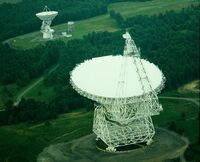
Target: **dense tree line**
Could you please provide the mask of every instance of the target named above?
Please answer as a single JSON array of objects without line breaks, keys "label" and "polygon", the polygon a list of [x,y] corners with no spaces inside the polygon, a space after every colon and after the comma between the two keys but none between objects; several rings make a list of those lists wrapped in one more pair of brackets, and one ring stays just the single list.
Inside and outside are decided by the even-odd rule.
[{"label": "dense tree line", "polygon": [[18,106],[13,106],[13,105],[12,101],[8,101],[5,105],[5,111],[1,112],[0,115],[0,125],[5,124],[15,124],[21,122],[35,122],[47,120],[54,118],[56,118],[58,113],[62,113],[57,109],[54,109],[53,105],[42,102],[37,101],[30,99],[26,100],[24,99],[23,98]]},{"label": "dense tree line", "polygon": [[[4,55],[0,60],[1,71],[1,76],[5,76],[8,75],[8,77],[1,77],[1,83],[9,83],[12,79],[8,79],[12,76],[17,83],[18,78],[22,77],[22,81],[28,78],[31,79],[39,75],[44,72],[44,70],[56,63],[59,59],[59,66],[56,71],[47,76],[44,83],[48,86],[53,86],[56,93],[57,94],[53,102],[59,107],[61,107],[65,110],[68,109],[83,107],[91,104],[89,101],[79,96],[71,87],[69,83],[70,71],[75,67],[77,63],[80,63],[87,59],[100,56],[114,54],[122,54],[124,43],[122,36],[123,31],[112,33],[105,32],[97,33],[92,33],[80,40],[74,40],[70,41],[65,45],[60,42],[51,42],[44,46],[37,47],[36,49],[25,51],[17,51],[7,48],[1,48],[1,52],[6,51]],[[134,38],[137,45],[141,47],[142,51],[142,57],[154,62],[163,72],[167,79],[167,88],[176,88],[182,84],[199,77],[198,74],[199,65],[198,54],[199,54],[198,19],[199,6],[195,7],[192,7],[179,13],[171,12],[157,16],[147,17],[149,16],[141,16],[130,18],[124,21],[127,26],[131,28],[130,31]]]},{"label": "dense tree line", "polygon": [[45,72],[52,66],[58,62],[60,53],[60,49],[59,47],[63,45],[64,47],[64,42],[49,42],[44,46],[38,46],[37,48],[29,50],[21,51],[19,51],[12,49],[7,45],[0,45],[0,55],[1,53],[0,62],[0,83],[4,85],[15,83],[19,86],[23,86],[29,83],[29,81],[39,76]]},{"label": "dense tree line", "polygon": [[[68,112],[77,108],[83,107],[89,109],[93,108],[93,102],[81,96],[74,91],[69,83],[70,72],[77,63],[80,63],[86,59],[99,56],[111,54],[120,54],[123,49],[123,39],[121,36],[122,32],[119,32],[111,34],[107,32],[101,33],[92,33],[85,37],[81,40],[74,40],[67,43],[67,45],[64,45],[60,42],[52,42],[50,46],[56,50],[56,53],[54,50],[54,55],[58,55],[58,47],[60,51],[59,66],[55,71],[50,74],[47,74],[44,83],[47,86],[52,86],[56,94],[55,98],[47,103],[38,101],[31,100],[27,100],[23,99],[18,106],[13,106],[13,104],[10,100],[6,102],[5,107],[6,111],[0,112],[0,124],[12,124],[27,121],[31,122],[42,121],[57,117],[57,115],[64,112]],[[37,48],[32,51],[34,51],[39,48]],[[42,47],[46,49],[47,50],[46,47]],[[26,52],[24,50],[24,55]],[[8,93],[6,89],[4,90]],[[19,69],[23,67],[19,67]],[[107,45],[104,44],[107,43]]]},{"label": "dense tree line", "polygon": [[83,107],[89,110],[93,107],[93,102],[88,100],[85,98],[80,96],[74,91],[73,91],[71,87],[66,86],[63,88],[58,90],[54,89],[59,93],[52,101],[47,102],[37,101],[33,99],[25,99],[23,98],[17,106],[14,106],[12,100],[9,100],[6,102],[4,107],[5,109],[4,111],[0,111],[0,125],[16,124],[22,122],[27,122],[32,123],[42,121],[48,121],[46,120],[57,118],[58,114],[69,112],[77,108],[79,108]]},{"label": "dense tree line", "polygon": [[[69,83],[70,71],[79,63],[83,62],[84,60],[99,56],[108,55],[122,54],[124,43],[122,36],[123,31],[119,31],[114,33],[103,32],[99,33],[92,33],[79,40],[74,40],[70,41],[65,45],[62,43],[57,41],[48,43],[46,46],[39,47],[35,49],[26,51],[16,51],[5,47],[4,50],[7,50],[8,56],[0,59],[0,67],[1,76],[5,76],[8,75],[8,77],[1,77],[1,83],[8,83],[10,81],[9,77],[16,77],[15,81],[22,76],[22,81],[27,79],[33,78],[44,72],[47,68],[58,61],[59,63],[59,67],[45,78],[44,84],[47,86],[53,86],[56,96],[53,101],[49,101],[54,105],[55,111],[59,108],[63,112],[82,107],[91,107],[92,102],[80,96],[74,91]],[[130,32],[137,44],[142,50],[142,57],[147,59],[151,62],[155,63],[163,72],[167,79],[167,88],[176,88],[185,83],[191,80],[199,78],[198,73],[199,75],[199,45],[198,18],[199,6],[195,7],[192,7],[179,13],[171,12],[150,17],[142,16],[131,18],[124,20],[130,27]],[[13,55],[10,54],[14,51]],[[18,73],[18,77],[15,73]]]},{"label": "dense tree line", "polygon": [[70,20],[74,20],[72,21],[83,19],[94,16],[102,14],[106,12],[108,3],[106,3],[106,0],[97,1],[95,0],[59,0],[55,1],[49,0],[23,0],[22,2],[15,4],[9,4],[5,3],[1,5],[0,6],[0,24],[1,28],[0,33],[0,41],[2,41],[8,38],[26,33],[36,30],[39,30],[41,23],[39,19],[35,16],[36,13],[42,11],[45,5],[49,5],[48,6],[51,10],[55,10],[59,12],[58,16],[56,18],[53,23],[53,24],[57,24],[66,22]]},{"label": "dense tree line", "polygon": [[[130,31],[138,45],[142,48],[142,53],[144,57],[158,65],[163,71],[167,79],[166,89],[171,89],[176,88],[194,79],[199,79],[199,55],[200,33],[199,29],[200,11],[200,5],[196,6],[192,6],[188,9],[184,9],[179,13],[173,12],[175,11],[170,11],[164,14],[160,14],[159,16],[142,16],[132,17],[127,19],[123,19],[122,16],[114,11],[110,12],[110,16],[115,19],[118,24],[122,29],[127,28],[131,28]],[[186,151],[185,155],[187,160],[192,160],[199,161],[199,155],[198,157],[199,149],[199,143],[191,143]],[[168,128],[180,134],[183,134],[183,130],[177,129],[173,121]]]},{"label": "dense tree line", "polygon": [[[174,89],[191,80],[199,78],[199,52],[198,21],[198,12],[195,11],[198,10],[199,6],[195,7],[192,7],[179,13],[171,12],[157,16],[150,17],[144,16],[134,17],[126,22],[134,20],[133,25],[130,25],[130,32],[137,44],[142,50],[142,57],[156,64],[163,72],[167,79],[166,85],[166,89]],[[61,57],[60,67],[52,74],[45,79],[45,84],[53,86],[57,89],[57,101],[59,100],[66,105],[69,105],[68,95],[74,93],[69,84],[70,71],[79,63],[83,62],[86,59],[105,55],[116,54],[121,54],[123,50],[124,41],[121,35],[124,31],[112,33],[105,32],[99,33],[92,33],[80,40],[74,40],[69,42],[63,50]],[[78,101],[83,101],[76,94]],[[78,104],[73,108],[79,107]]]},{"label": "dense tree line", "polygon": [[119,2],[129,1],[134,2],[139,2],[137,1],[141,2],[150,1],[152,0],[106,0],[110,3]]},{"label": "dense tree line", "polygon": [[[47,103],[28,99],[22,99],[18,106],[13,106],[12,100],[5,103],[5,111],[0,112],[0,125],[24,122],[32,122],[45,121],[57,117],[57,115],[64,112],[68,112],[77,108],[84,107],[88,109],[92,108],[93,102],[77,94],[72,88],[69,82],[70,72],[77,64],[82,62],[87,59],[100,56],[122,54],[124,43],[122,36],[124,30],[112,33],[105,32],[97,33],[92,33],[79,40],[74,40],[70,41],[66,44],[58,41],[50,42],[43,46],[39,46],[35,49],[23,51],[18,51],[10,48],[6,45],[0,45],[0,83],[5,85],[11,83],[16,83],[21,86],[25,85],[28,81],[43,74],[50,67],[59,63],[59,67],[45,78],[44,83],[47,86],[52,86],[56,94],[55,98]],[[116,20],[122,29],[129,28],[130,32],[134,39],[138,47],[141,47],[142,57],[147,59],[151,62],[155,63],[163,72],[167,79],[166,85],[168,89],[176,88],[189,81],[195,79],[199,79],[199,24],[200,6],[193,6],[178,13],[172,11],[156,16],[139,16],[125,19],[118,13],[111,11],[110,16]],[[198,149],[197,144],[192,144],[189,150],[186,154],[190,159],[194,158],[195,153]],[[22,33],[27,32],[23,26],[18,25],[23,29]],[[10,96],[9,92],[5,86],[4,91]],[[172,122],[171,129],[175,128]]]},{"label": "dense tree line", "polygon": [[[41,21],[35,16],[36,13],[42,11],[45,5],[49,5],[48,6],[51,10],[55,10],[59,12],[58,16],[56,18],[53,22],[53,24],[65,23],[68,21],[74,21],[83,19],[102,14],[107,12],[107,6],[111,3],[120,1],[118,0],[63,0],[59,0],[55,1],[49,0],[23,0],[23,1],[16,4],[12,4],[4,3],[0,5],[0,24],[1,28],[0,33],[0,41],[2,41],[8,38],[23,34],[34,31],[39,29],[41,25]],[[119,0],[122,1],[128,1],[126,0]],[[144,1],[142,0],[138,0],[139,1]],[[136,1],[136,0],[132,0],[132,1]]]},{"label": "dense tree line", "polygon": [[[167,79],[166,85],[166,89],[174,89],[189,81],[199,78],[199,31],[197,30],[198,26],[198,11],[199,6],[196,7],[192,7],[179,13],[169,12],[158,16],[150,17],[145,16],[133,18],[134,23],[131,27],[130,32],[137,44],[142,50],[142,57],[156,64],[163,72]],[[113,55],[122,53],[124,44],[124,40],[122,36],[123,31],[112,33],[105,32],[99,33],[92,33],[80,40],[75,40],[71,41],[65,46],[61,55],[60,66],[54,73],[45,78],[45,85],[53,86],[57,94],[55,101],[74,108],[78,108],[84,104],[85,106],[89,104],[88,102],[84,102],[82,97],[75,93],[70,84],[69,85],[70,72],[77,64],[82,62],[87,59],[100,56],[113,54]]]},{"label": "dense tree line", "polygon": [[[124,39],[122,37],[123,30],[113,33],[104,32],[98,33],[92,33],[79,40],[75,40],[69,41],[66,45],[57,41],[48,43],[46,46],[38,47],[36,49],[25,51],[17,51],[4,46],[1,50],[1,53],[4,53],[4,57],[0,58],[0,75],[3,76],[8,75],[8,78],[16,75],[11,71],[17,72],[22,77],[21,81],[26,80],[23,76],[35,77],[42,74],[45,69],[58,62],[59,63],[59,67],[45,78],[44,83],[47,86],[52,86],[56,94],[55,98],[47,103],[33,100],[32,99],[22,100],[18,106],[13,106],[13,102],[9,101],[5,104],[6,111],[0,112],[0,125],[17,123],[22,122],[32,122],[45,121],[56,117],[61,113],[66,112],[83,107],[89,109],[93,108],[93,102],[81,96],[73,90],[69,82],[70,72],[77,64],[82,62],[87,59],[100,56],[114,54],[123,54]],[[138,47],[141,47],[142,57],[147,59],[151,62],[155,63],[163,72],[167,79],[166,85],[166,89],[171,89],[176,88],[189,81],[195,79],[199,79],[199,11],[200,6],[193,7],[185,9],[178,13],[170,11],[165,14],[161,14],[157,16],[138,16],[124,20],[121,15],[112,11],[111,17],[116,19],[122,28],[129,28],[132,35]],[[198,146],[196,143],[192,143],[186,153],[187,159],[192,159],[197,158]],[[4,77],[1,77],[1,83],[9,83],[9,78],[6,82]],[[175,125],[171,123],[170,128],[180,133],[179,130],[175,130]],[[5,87],[4,91],[9,94]],[[33,70],[36,69],[37,75]]]},{"label": "dense tree line", "polygon": [[194,79],[199,78],[199,32],[200,6],[191,6],[190,8],[184,9],[179,13],[173,12],[175,11],[170,11],[165,14],[161,14],[158,16],[140,16],[129,18],[124,20],[120,14],[113,11],[109,15],[116,20],[121,28],[130,28],[130,32],[133,36],[138,46],[140,46],[142,50],[143,57],[144,57],[158,65],[163,71],[166,76],[167,80],[167,88],[176,88],[185,83]]},{"label": "dense tree line", "polygon": [[[127,19],[126,22],[130,28],[130,32],[134,39],[138,47],[141,47],[142,57],[156,64],[164,73],[167,79],[167,88],[176,88],[191,80],[199,78],[199,20],[199,11],[200,6],[193,7],[183,10],[179,13],[171,11],[165,14],[161,14],[158,16],[139,16]],[[61,66],[54,73],[47,77],[46,82],[58,85],[66,85],[69,79],[69,73],[75,65],[93,57],[114,54],[121,54],[123,50],[124,41],[121,35],[124,31],[112,33],[105,32],[99,33],[92,33],[80,40],[75,40],[71,41],[64,47],[60,62]],[[67,73],[68,77],[65,77]]]}]

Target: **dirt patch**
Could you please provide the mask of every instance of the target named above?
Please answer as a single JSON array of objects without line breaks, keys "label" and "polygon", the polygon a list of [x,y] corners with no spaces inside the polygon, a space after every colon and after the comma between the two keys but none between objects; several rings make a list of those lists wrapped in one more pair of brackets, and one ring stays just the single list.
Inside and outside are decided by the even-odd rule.
[{"label": "dirt patch", "polygon": [[200,93],[200,80],[196,80],[194,81],[193,81],[187,84],[180,88],[179,89],[178,91],[181,93],[191,92],[194,93]]}]

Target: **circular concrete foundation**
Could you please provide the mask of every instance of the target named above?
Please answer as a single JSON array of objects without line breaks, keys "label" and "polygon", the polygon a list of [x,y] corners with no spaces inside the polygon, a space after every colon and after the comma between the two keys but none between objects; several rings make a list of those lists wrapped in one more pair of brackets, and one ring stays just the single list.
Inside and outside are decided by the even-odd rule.
[{"label": "circular concrete foundation", "polygon": [[156,128],[156,133],[153,139],[154,140],[151,145],[136,149],[131,151],[120,153],[110,153],[101,151],[96,148],[95,141],[96,136],[93,134],[88,135],[70,142],[66,143],[61,143],[55,144],[45,148],[42,153],[40,153],[37,159],[37,162],[134,162],[159,162],[180,157],[184,152],[188,145],[188,139],[183,138],[176,134],[165,129],[160,128]]}]

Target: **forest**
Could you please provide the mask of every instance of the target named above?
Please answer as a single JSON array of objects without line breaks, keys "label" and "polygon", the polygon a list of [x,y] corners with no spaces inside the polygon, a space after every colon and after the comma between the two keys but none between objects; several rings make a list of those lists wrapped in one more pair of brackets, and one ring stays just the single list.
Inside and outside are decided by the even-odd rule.
[{"label": "forest", "polygon": [[[11,49],[8,47],[1,48],[2,56],[0,60],[0,67],[1,83],[5,85],[13,82],[23,87],[30,80],[44,73],[50,67],[59,63],[59,67],[45,78],[44,85],[53,87],[56,94],[55,98],[47,103],[45,103],[51,105],[46,107],[57,114],[70,111],[80,107],[92,108],[92,102],[78,95],[72,88],[69,82],[70,72],[77,64],[82,62],[86,59],[100,56],[113,54],[114,55],[122,53],[124,44],[124,41],[121,35],[125,32],[123,28],[121,31],[110,33],[106,32],[92,33],[86,36],[82,39],[78,39],[70,41],[66,44],[59,41],[50,42],[45,45],[47,46],[39,46],[35,49],[23,51],[18,51]],[[177,88],[183,84],[195,79],[199,79],[199,62],[198,58],[199,52],[199,34],[198,36],[199,16],[200,6],[192,6],[191,8],[185,9],[178,13],[172,11],[156,16],[139,16],[123,20],[123,25],[119,26],[131,27],[129,29],[137,45],[137,46],[141,48],[142,57],[156,64],[163,72],[167,79],[166,86],[166,90]],[[10,112],[6,114],[3,123],[17,123],[25,120],[21,118],[21,112],[28,113],[23,107],[27,105],[30,101],[32,105],[38,104],[29,100],[25,102],[23,99],[23,103],[19,104],[18,109],[8,104],[13,101],[7,101],[5,108]],[[33,106],[35,113],[41,113],[36,109],[44,109],[39,106]],[[37,121],[37,117],[33,118],[27,118],[27,120],[33,121]],[[38,117],[38,120],[51,118],[47,115],[45,118]],[[120,16],[120,14],[113,13],[115,14]],[[43,113],[44,117],[47,114]],[[52,109],[52,104],[54,108]]]},{"label": "forest", "polygon": [[[19,50],[10,48],[8,44],[0,44],[0,85],[3,89],[2,93],[4,100],[4,111],[0,111],[0,125],[10,125],[24,122],[31,123],[35,123],[43,121],[48,125],[48,120],[57,118],[59,114],[71,112],[76,109],[83,108],[89,111],[93,108],[93,101],[86,99],[75,92],[69,82],[70,77],[70,73],[76,65],[87,59],[107,55],[115,55],[122,54],[124,43],[122,35],[126,30],[129,30],[136,43],[137,46],[141,48],[141,52],[142,58],[146,59],[155,64],[162,70],[166,78],[166,91],[175,89],[192,80],[199,79],[199,50],[200,38],[199,33],[200,5],[183,9],[179,12],[171,11],[162,14],[151,16],[139,16],[123,18],[121,14],[114,11],[110,11],[110,17],[114,19],[122,30],[110,33],[106,32],[90,33],[82,38],[69,41],[65,43],[61,41],[49,41],[44,45],[40,45],[33,49],[25,50]],[[9,4],[5,3],[0,5],[0,23],[1,27],[0,36],[0,41],[22,34],[34,31],[40,28],[41,23],[34,14],[41,11],[48,2],[48,7],[53,10],[58,10],[60,16],[52,23],[58,24],[72,20],[79,20],[103,14],[107,12],[107,7],[110,3],[123,1],[125,0],[104,0],[100,1],[92,0],[64,0],[54,1],[46,0],[42,1],[38,0],[24,0],[20,3],[14,4]],[[7,88],[10,84],[14,84],[21,88],[25,87],[32,81],[45,74],[43,85],[47,87],[52,87],[55,94],[54,98],[48,101],[39,101],[32,99],[22,99],[18,105],[13,105],[12,94]],[[59,66],[51,73],[47,73],[53,66]],[[196,150],[189,150],[195,154]],[[37,95],[43,95],[40,91]]]},{"label": "forest", "polygon": [[49,42],[44,46],[39,46],[33,50],[20,51],[12,49],[6,44],[7,45],[0,45],[0,51],[1,55],[0,60],[0,74],[2,77],[0,78],[0,82],[4,85],[15,83],[19,86],[23,87],[24,86],[28,83],[34,78],[41,76],[44,72],[48,70],[48,68],[52,66],[57,63],[59,58],[60,52],[59,43],[64,44],[63,42]]},{"label": "forest", "polygon": [[[58,11],[59,15],[55,20],[53,23],[54,25],[62,23],[66,23],[68,21],[74,21],[83,19],[88,18],[94,16],[100,15],[107,12],[107,7],[110,3],[122,1],[124,0],[103,0],[99,1],[95,0],[61,0],[57,1],[47,0],[23,0],[22,2],[15,4],[4,3],[0,5],[0,24],[1,28],[0,33],[0,41],[4,41],[6,39],[23,34],[38,30],[41,24],[40,20],[34,15],[38,12],[40,12],[43,10],[44,6],[48,4],[48,6],[51,10],[55,10]],[[134,1],[146,1],[144,0],[131,0]]]},{"label": "forest", "polygon": [[167,84],[167,88],[171,89],[179,86],[189,81],[193,78],[199,78],[199,22],[200,14],[199,7],[191,6],[191,9],[183,9],[181,13],[177,13],[173,11],[170,11],[165,14],[161,14],[158,16],[150,16],[152,17],[144,16],[139,16],[123,20],[119,13],[117,15],[116,20],[121,28],[131,28],[130,32],[134,35],[135,39],[138,43],[142,50],[144,57],[158,65],[161,68],[168,79]]}]

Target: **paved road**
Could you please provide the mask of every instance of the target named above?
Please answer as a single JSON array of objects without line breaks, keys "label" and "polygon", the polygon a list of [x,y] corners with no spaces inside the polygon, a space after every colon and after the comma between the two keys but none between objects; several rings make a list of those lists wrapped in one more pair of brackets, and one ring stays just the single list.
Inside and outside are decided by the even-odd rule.
[{"label": "paved road", "polygon": [[[32,89],[44,80],[45,76],[43,76],[41,77],[30,85],[24,90],[16,97],[16,101],[14,103],[15,106],[17,106],[21,100],[24,95],[26,94]],[[57,69],[59,65],[57,65],[51,69],[48,73],[49,74],[56,70]]]}]

